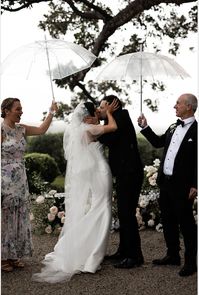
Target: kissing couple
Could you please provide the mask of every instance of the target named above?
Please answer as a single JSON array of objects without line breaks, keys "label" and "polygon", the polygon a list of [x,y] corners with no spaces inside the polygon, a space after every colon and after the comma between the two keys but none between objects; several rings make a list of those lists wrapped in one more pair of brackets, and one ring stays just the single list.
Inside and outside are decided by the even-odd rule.
[{"label": "kissing couple", "polygon": [[[72,276],[78,273],[94,273],[101,268],[101,264],[104,259],[110,260],[116,268],[131,268],[141,265],[144,261],[141,248],[141,244],[137,221],[135,214],[143,179],[143,168],[138,149],[135,130],[127,110],[123,109],[121,101],[115,95],[109,95],[102,99],[98,108],[91,102],[80,103],[75,109],[71,121],[66,127],[63,142],[65,157],[67,164],[65,182],[65,195],[66,219],[58,240],[53,252],[47,254],[43,262],[44,266],[41,272],[33,275],[33,280],[37,281],[53,283],[70,280]],[[115,176],[118,211],[118,216],[120,224],[118,249],[115,254],[108,256],[106,254],[111,223],[112,177]],[[105,157],[103,146],[107,146],[109,154],[109,165]],[[100,124],[99,120],[104,120],[104,125]]]}]

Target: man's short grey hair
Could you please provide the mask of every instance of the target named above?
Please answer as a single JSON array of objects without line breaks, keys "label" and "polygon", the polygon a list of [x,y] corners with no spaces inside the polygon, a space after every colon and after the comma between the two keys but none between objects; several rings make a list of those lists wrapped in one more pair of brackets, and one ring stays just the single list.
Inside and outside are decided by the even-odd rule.
[{"label": "man's short grey hair", "polygon": [[198,102],[196,96],[192,94],[188,93],[186,95],[185,93],[186,99],[186,103],[191,105],[194,112],[196,111],[198,104]]}]

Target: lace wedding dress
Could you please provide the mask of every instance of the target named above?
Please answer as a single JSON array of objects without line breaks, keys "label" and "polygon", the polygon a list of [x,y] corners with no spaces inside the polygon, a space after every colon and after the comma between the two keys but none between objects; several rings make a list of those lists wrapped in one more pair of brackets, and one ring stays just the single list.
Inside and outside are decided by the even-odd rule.
[{"label": "lace wedding dress", "polygon": [[33,275],[33,280],[54,283],[69,279],[75,274],[82,272],[94,273],[98,270],[106,252],[107,245],[110,228],[111,216],[112,177],[109,167],[104,157],[101,144],[96,140],[99,135],[103,134],[104,127],[101,125],[90,125],[82,122],[84,116],[88,114],[84,104],[80,103],[75,110],[71,122],[67,127],[64,136],[64,145],[65,157],[67,161],[67,168],[65,182],[65,191],[66,197],[65,201],[66,217],[64,225],[58,241],[53,252],[46,255],[43,262],[45,266],[40,273]]}]

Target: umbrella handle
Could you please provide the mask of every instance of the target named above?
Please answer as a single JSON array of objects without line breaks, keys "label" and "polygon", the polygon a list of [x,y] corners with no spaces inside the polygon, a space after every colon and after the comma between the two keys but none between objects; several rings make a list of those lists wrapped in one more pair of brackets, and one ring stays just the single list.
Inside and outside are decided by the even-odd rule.
[{"label": "umbrella handle", "polygon": [[[142,123],[138,125],[142,128],[144,127],[144,119],[142,119],[141,122]],[[144,115],[141,111],[140,116],[140,117],[144,116]]]}]

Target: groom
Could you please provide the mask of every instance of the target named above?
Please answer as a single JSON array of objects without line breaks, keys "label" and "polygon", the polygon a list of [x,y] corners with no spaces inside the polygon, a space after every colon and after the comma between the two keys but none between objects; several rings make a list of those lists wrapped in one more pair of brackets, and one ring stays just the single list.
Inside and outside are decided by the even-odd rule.
[{"label": "groom", "polygon": [[132,268],[140,265],[144,263],[141,247],[141,243],[136,216],[136,210],[143,180],[143,168],[138,149],[135,130],[127,110],[123,109],[121,101],[114,95],[104,96],[100,104],[99,115],[101,120],[105,120],[105,125],[107,120],[106,113],[107,107],[116,98],[119,102],[118,110],[114,111],[113,116],[116,122],[118,129],[114,132],[102,135],[98,140],[109,148],[109,163],[112,173],[116,180],[116,187],[118,210],[118,216],[120,224],[120,229],[119,233],[120,237],[120,241],[118,249],[116,253],[106,258],[116,263],[114,266],[117,268]]}]

